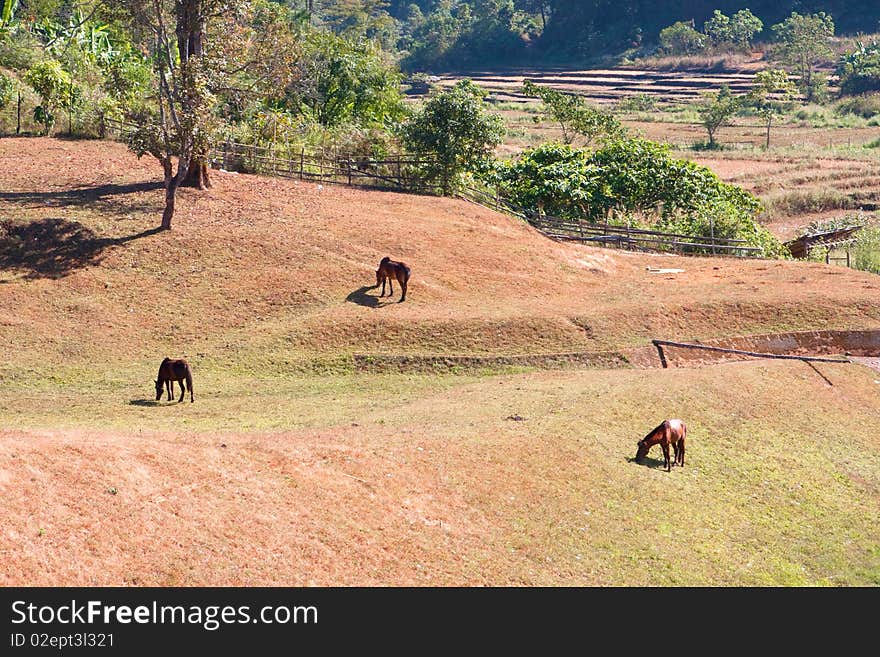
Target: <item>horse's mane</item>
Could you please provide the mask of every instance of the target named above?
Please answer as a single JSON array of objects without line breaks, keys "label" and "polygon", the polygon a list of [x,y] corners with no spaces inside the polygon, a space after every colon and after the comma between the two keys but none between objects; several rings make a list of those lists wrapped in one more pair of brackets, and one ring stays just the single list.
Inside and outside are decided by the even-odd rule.
[{"label": "horse's mane", "polygon": [[666,425],[666,419],[663,422],[647,434],[642,440],[644,441],[656,436],[654,435],[663,430]]},{"label": "horse's mane", "polygon": [[380,262],[380,266],[386,264],[390,262],[390,257],[386,256],[382,258],[382,259]]}]

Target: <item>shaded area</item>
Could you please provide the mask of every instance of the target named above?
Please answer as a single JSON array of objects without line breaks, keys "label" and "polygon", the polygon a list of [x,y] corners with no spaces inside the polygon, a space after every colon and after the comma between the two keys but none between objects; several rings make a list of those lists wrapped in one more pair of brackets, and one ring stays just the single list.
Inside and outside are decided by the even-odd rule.
[{"label": "shaded area", "polygon": [[[110,184],[53,191],[35,192],[0,192],[0,200],[17,203],[35,204],[44,207],[55,207],[86,206],[99,202],[110,203],[114,196],[164,189],[164,183],[160,181],[152,181],[124,184]],[[135,208],[131,206],[129,201],[126,201],[126,209],[130,211]]]},{"label": "shaded area", "polygon": [[346,297],[346,301],[354,303],[361,306],[375,308],[380,306],[380,299],[376,296],[367,294],[367,290],[375,290],[378,286],[374,285],[372,286],[363,286],[353,291]]},{"label": "shaded area", "polygon": [[653,468],[665,468],[665,462],[663,458],[656,458],[649,456],[645,456],[641,461],[637,460],[634,457],[626,459],[630,462],[644,467]]},{"label": "shaded area", "polygon": [[129,405],[144,407],[155,407],[160,405],[160,402],[156,401],[152,399],[133,399],[129,401]]},{"label": "shaded area", "polygon": [[23,271],[26,278],[62,278],[77,269],[100,263],[105,248],[161,232],[161,228],[157,227],[119,238],[108,238],[100,237],[90,229],[77,222],[57,217],[48,217],[25,223],[18,223],[8,220],[0,221],[0,269],[6,270]]}]

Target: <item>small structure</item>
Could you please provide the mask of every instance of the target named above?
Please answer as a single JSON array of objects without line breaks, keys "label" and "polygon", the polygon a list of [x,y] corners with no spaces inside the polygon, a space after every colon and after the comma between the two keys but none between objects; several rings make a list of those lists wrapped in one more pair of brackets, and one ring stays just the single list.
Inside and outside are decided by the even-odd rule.
[{"label": "small structure", "polygon": [[[828,265],[833,260],[846,260],[846,266],[850,267],[850,247],[858,239],[857,233],[863,226],[856,225],[818,233],[804,235],[785,243],[794,258],[801,259],[807,258],[815,248],[825,248],[825,261]],[[831,258],[831,251],[836,248],[845,248],[846,258]]]}]

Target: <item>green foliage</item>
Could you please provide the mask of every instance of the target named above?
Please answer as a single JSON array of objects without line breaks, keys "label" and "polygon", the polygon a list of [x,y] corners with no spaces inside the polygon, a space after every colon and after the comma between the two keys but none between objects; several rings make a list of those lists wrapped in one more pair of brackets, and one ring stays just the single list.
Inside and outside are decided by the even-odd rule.
[{"label": "green foliage", "polygon": [[728,17],[720,11],[715,9],[711,18],[704,23],[704,32],[715,49],[731,48],[739,50],[746,51],[750,49],[755,35],[763,29],[763,22],[748,9],[737,11],[732,17]]},{"label": "green foliage", "polygon": [[590,217],[594,196],[601,190],[596,167],[590,164],[587,151],[572,148],[569,144],[550,142],[525,151],[515,160],[497,163],[488,179],[497,185],[516,207],[534,209],[543,214],[562,217]]},{"label": "green foliage", "polygon": [[621,112],[649,112],[654,111],[657,107],[657,102],[653,95],[645,93],[639,93],[627,96],[618,101],[616,105],[616,109]]},{"label": "green foliage", "polygon": [[814,75],[817,64],[832,57],[831,40],[836,30],[831,16],[823,12],[810,15],[801,15],[793,11],[786,20],[772,27],[778,41],[775,55],[784,63],[792,66],[799,77],[799,86],[809,102],[824,94],[824,78]]},{"label": "green foliage", "polygon": [[445,195],[451,192],[460,184],[463,173],[480,171],[488,167],[494,148],[502,142],[504,134],[504,123],[502,117],[488,113],[484,102],[485,92],[469,79],[463,79],[451,88],[432,95],[420,110],[402,125],[402,137],[407,148],[413,152],[429,154],[437,158],[437,164],[428,168],[425,173],[428,179],[439,183]]},{"label": "green foliage", "polygon": [[560,125],[565,143],[571,144],[577,136],[582,137],[588,145],[593,142],[621,138],[627,131],[614,115],[596,108],[590,107],[582,97],[557,91],[549,87],[537,85],[530,80],[525,80],[522,91],[525,95],[540,98],[543,103],[543,113]]},{"label": "green foliage", "polygon": [[287,106],[297,107],[304,116],[326,127],[336,127],[347,124],[375,127],[401,120],[405,113],[400,88],[401,76],[377,45],[369,41],[352,41],[327,32],[311,31],[306,38],[301,81],[292,87],[285,102]]},{"label": "green foliage", "polygon": [[697,54],[705,50],[708,41],[705,35],[697,31],[693,26],[692,22],[679,21],[661,30],[659,36],[661,48],[666,54],[677,55],[686,55]]},{"label": "green foliage", "polygon": [[0,73],[0,110],[6,107],[14,98],[16,89],[15,81],[11,78],[1,72]]},{"label": "green foliage", "polygon": [[765,148],[769,148],[771,126],[774,119],[792,108],[797,92],[786,71],[782,69],[765,69],[755,74],[752,86],[745,99],[745,105],[751,109],[757,115],[764,119],[766,127],[766,133]]},{"label": "green foliage", "polygon": [[550,215],[588,220],[593,222],[638,223],[641,217],[660,229],[690,235],[746,239],[750,245],[763,247],[765,256],[780,256],[785,250],[774,237],[755,220],[762,207],[759,200],[741,188],[724,183],[710,170],[693,162],[672,157],[668,146],[642,139],[617,140],[590,154],[563,144],[548,144],[523,152],[517,160],[497,164],[490,178],[516,206],[535,209]]},{"label": "green foliage", "polygon": [[852,249],[852,258],[851,263],[854,268],[876,274],[880,274],[880,226],[867,226],[858,232],[858,238]]},{"label": "green foliage", "polygon": [[732,94],[728,85],[723,85],[718,92],[705,94],[699,109],[700,118],[708,133],[710,147],[715,147],[715,132],[721,127],[729,123],[740,109],[743,101],[740,97]]},{"label": "green foliage", "polygon": [[846,53],[842,56],[837,68],[837,74],[839,78],[839,86],[841,95],[851,95],[880,90],[880,45],[874,40],[869,46],[860,41],[857,41],[855,50]]},{"label": "green foliage", "polygon": [[25,77],[25,82],[35,90],[40,97],[42,104],[34,110],[34,119],[44,126],[45,134],[49,133],[55,121],[55,111],[62,107],[70,108],[79,97],[80,91],[78,87],[74,85],[68,72],[63,69],[61,63],[53,59],[49,59],[38,63],[28,71]]},{"label": "green foliage", "polygon": [[866,94],[846,98],[835,105],[834,112],[839,115],[853,115],[868,119],[872,118],[880,114],[880,94]]}]

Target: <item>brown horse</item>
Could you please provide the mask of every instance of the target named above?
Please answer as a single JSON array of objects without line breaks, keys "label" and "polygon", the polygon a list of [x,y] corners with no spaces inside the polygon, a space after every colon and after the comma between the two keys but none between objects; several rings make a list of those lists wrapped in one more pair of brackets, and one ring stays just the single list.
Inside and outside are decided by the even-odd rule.
[{"label": "brown horse", "polygon": [[188,384],[192,403],[194,402],[193,391],[192,373],[189,365],[185,360],[179,359],[173,360],[166,357],[160,365],[155,385],[156,391],[156,401],[160,401],[162,394],[163,384],[167,391],[167,401],[173,400],[173,385],[176,380],[181,388],[181,398],[177,401],[182,403]]},{"label": "brown horse", "polygon": [[659,443],[663,451],[665,468],[667,472],[671,471],[671,466],[669,446],[672,445],[674,450],[674,463],[683,467],[685,463],[685,442],[687,431],[685,423],[679,419],[666,419],[658,426],[637,443],[638,447],[637,453],[635,458],[636,462],[641,462],[648,453],[652,446]]},{"label": "brown horse", "polygon": [[402,294],[399,301],[403,302],[405,299],[411,271],[409,266],[402,262],[394,261],[386,256],[379,262],[379,267],[376,271],[376,287],[382,285],[381,297],[385,295],[385,284],[387,279],[389,287],[389,297],[393,295],[393,280],[397,280],[401,286]]}]

